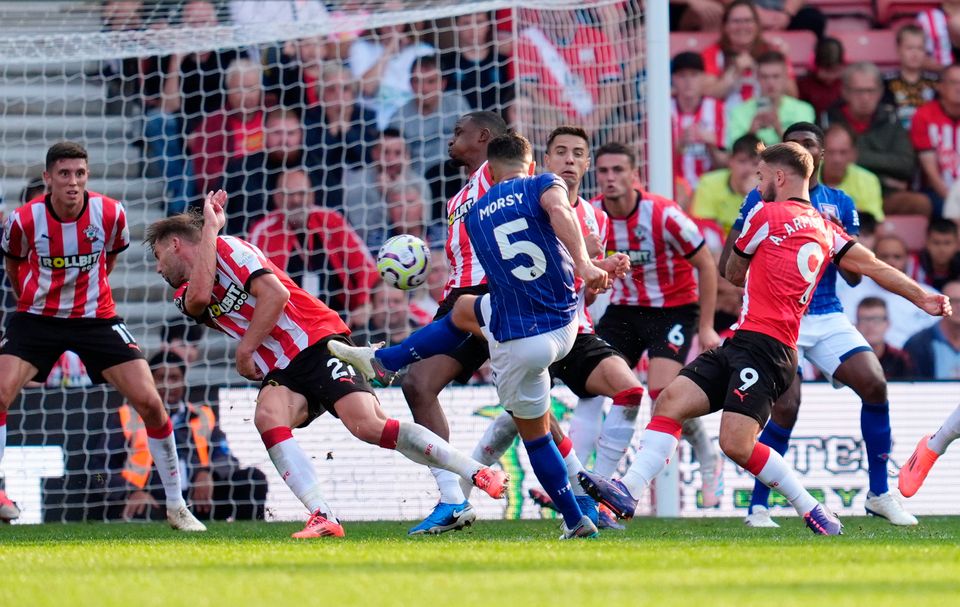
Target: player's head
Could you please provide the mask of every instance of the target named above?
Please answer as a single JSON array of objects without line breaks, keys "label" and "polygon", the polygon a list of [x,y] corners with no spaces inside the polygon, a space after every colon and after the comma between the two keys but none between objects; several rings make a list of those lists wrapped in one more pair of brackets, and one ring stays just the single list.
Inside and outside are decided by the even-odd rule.
[{"label": "player's head", "polygon": [[814,173],[818,170],[823,157],[824,147],[824,132],[818,125],[808,122],[796,122],[787,127],[782,138],[782,142],[794,142],[799,144],[805,148],[812,156],[814,163]]},{"label": "player's head", "polygon": [[630,146],[617,142],[609,142],[599,147],[595,153],[595,163],[598,185],[603,196],[609,200],[619,200],[629,195],[633,188],[637,173],[637,159],[636,154]]},{"label": "player's head", "polygon": [[148,362],[155,383],[162,400],[168,404],[177,404],[183,400],[186,392],[185,378],[187,371],[187,365],[183,358],[174,352],[164,350],[152,356]]},{"label": "player's head", "polygon": [[952,259],[960,252],[960,239],[958,239],[958,228],[956,223],[946,218],[933,218],[928,225],[926,236],[925,248],[934,266],[942,266],[950,264]]},{"label": "player's head", "polygon": [[198,211],[179,214],[156,221],[147,228],[144,242],[153,252],[157,261],[157,271],[173,288],[178,288],[188,281],[197,246],[200,241],[203,218]]},{"label": "player's head", "polygon": [[890,326],[887,307],[883,299],[876,297],[865,297],[858,305],[856,327],[871,346],[878,346],[884,343],[886,333]]},{"label": "player's head", "polygon": [[804,190],[813,170],[813,159],[809,152],[799,144],[794,142],[788,142],[772,145],[761,152],[760,161],[757,172],[758,176],[758,189],[764,201],[771,202],[791,196],[792,192]]},{"label": "player's head", "polygon": [[88,155],[86,149],[78,143],[70,141],[62,141],[51,146],[47,151],[43,178],[53,201],[69,206],[82,204],[88,178]]},{"label": "player's head", "polygon": [[544,161],[544,169],[561,177],[571,191],[578,187],[584,175],[590,166],[589,139],[587,132],[582,127],[567,125],[563,125],[553,130],[548,137]]},{"label": "player's head", "polygon": [[487,148],[487,153],[491,174],[495,182],[501,181],[506,177],[520,172],[525,174],[529,172],[533,162],[532,146],[526,138],[515,132],[509,132],[491,139]]},{"label": "player's head", "polygon": [[458,166],[480,165],[486,157],[487,147],[492,138],[505,134],[508,130],[507,124],[500,115],[489,111],[476,111],[464,115],[456,123],[452,137],[448,143],[448,151],[450,159]]}]

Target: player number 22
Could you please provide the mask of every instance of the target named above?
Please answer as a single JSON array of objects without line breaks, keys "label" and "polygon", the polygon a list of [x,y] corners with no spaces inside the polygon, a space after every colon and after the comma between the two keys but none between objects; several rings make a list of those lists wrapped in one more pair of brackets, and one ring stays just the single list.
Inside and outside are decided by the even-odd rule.
[{"label": "player number 22", "polygon": [[535,280],[544,274],[546,270],[546,256],[543,250],[533,242],[522,240],[510,242],[508,237],[512,234],[525,230],[529,227],[526,219],[519,218],[496,227],[493,232],[503,260],[509,260],[522,254],[529,256],[533,263],[529,266],[520,265],[512,269],[511,273],[520,280],[527,281]]},{"label": "player number 22", "polygon": [[[822,249],[819,244],[812,242],[808,242],[799,249],[797,256],[797,261],[799,272],[804,281],[809,284],[799,300],[801,305],[807,304],[813,291],[816,287],[817,281],[821,267],[824,261],[824,255]],[[812,258],[815,262],[812,270],[810,262]]]}]

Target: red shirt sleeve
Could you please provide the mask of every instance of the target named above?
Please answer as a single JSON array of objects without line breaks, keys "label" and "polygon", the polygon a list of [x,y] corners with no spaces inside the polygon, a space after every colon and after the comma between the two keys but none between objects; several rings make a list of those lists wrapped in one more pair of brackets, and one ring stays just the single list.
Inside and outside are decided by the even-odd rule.
[{"label": "red shirt sleeve", "polygon": [[722,56],[719,45],[715,44],[705,48],[701,54],[704,63],[705,73],[714,76],[721,76],[723,71],[721,56]]},{"label": "red shirt sleeve", "polygon": [[130,244],[130,234],[124,207],[120,202],[116,202],[116,211],[117,215],[115,220],[114,237],[107,252],[109,254],[116,254],[128,248]]},{"label": "red shirt sleeve", "polygon": [[249,290],[249,281],[261,273],[272,271],[264,265],[266,260],[262,258],[258,251],[249,244],[237,238],[220,236],[217,240],[218,267],[224,269],[228,274],[232,274],[238,284],[244,285],[244,290]]}]

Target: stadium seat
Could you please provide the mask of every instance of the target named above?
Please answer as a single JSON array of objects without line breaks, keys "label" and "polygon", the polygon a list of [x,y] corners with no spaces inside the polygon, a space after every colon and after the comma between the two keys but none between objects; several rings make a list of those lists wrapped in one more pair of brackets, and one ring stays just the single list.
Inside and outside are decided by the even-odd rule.
[{"label": "stadium seat", "polygon": [[695,52],[699,53],[719,39],[717,32],[672,32],[670,35],[670,47],[671,57],[681,52]]},{"label": "stadium seat", "polygon": [[854,29],[867,29],[873,24],[875,16],[874,6],[872,0],[810,0],[809,5],[821,10],[828,17],[828,30],[835,31]]},{"label": "stadium seat", "polygon": [[781,31],[779,32],[768,32],[764,34],[765,40],[770,43],[779,45],[783,47],[791,64],[803,70],[809,69],[813,62],[814,49],[816,44],[816,36],[810,31]]},{"label": "stadium seat", "polygon": [[882,225],[882,233],[887,234],[894,234],[903,240],[908,249],[912,252],[916,252],[922,250],[925,244],[928,221],[927,217],[922,215],[887,215]]},{"label": "stadium seat", "polygon": [[937,7],[942,3],[928,0],[876,0],[877,8],[877,22],[881,25],[886,26],[896,19],[911,18],[915,17],[919,12],[926,9]]},{"label": "stadium seat", "polygon": [[898,62],[896,46],[896,33],[892,30],[871,30],[867,31],[856,31],[836,32],[832,34],[840,40],[844,47],[846,62],[851,63],[862,61],[871,61],[882,68],[896,66]]}]

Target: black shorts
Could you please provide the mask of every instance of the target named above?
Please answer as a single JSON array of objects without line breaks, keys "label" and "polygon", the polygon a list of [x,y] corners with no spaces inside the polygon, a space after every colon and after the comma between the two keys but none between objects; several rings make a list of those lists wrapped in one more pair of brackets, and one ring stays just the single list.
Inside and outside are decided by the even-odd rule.
[{"label": "black shorts", "polygon": [[762,428],[768,420],[772,406],[788,388],[796,375],[798,363],[797,351],[764,334],[751,331],[738,331],[718,348],[703,353],[683,369],[679,373],[693,381],[707,394],[711,411],[724,410],[743,414],[755,418]]},{"label": "black shorts", "polygon": [[102,372],[110,367],[133,360],[143,359],[144,355],[121,318],[101,319],[86,318],[74,319],[49,317],[23,312],[16,312],[9,317],[3,340],[0,344],[0,354],[14,355],[39,369],[32,380],[45,382],[52,368],[63,353],[68,350],[76,353],[84,364],[88,375],[94,383],[105,383]]},{"label": "black shorts", "polygon": [[610,305],[596,327],[596,333],[624,356],[631,368],[636,366],[645,350],[650,358],[667,358],[683,364],[687,359],[699,321],[699,304],[689,304],[682,306],[660,308],[618,305]]},{"label": "black shorts", "polygon": [[[456,360],[464,369],[462,373],[455,378],[457,382],[463,384],[467,383],[476,372],[489,358],[489,348],[486,340],[476,336],[472,336],[453,351],[446,354]],[[445,316],[451,312],[456,301],[463,295],[472,295],[481,296],[490,292],[486,284],[476,286],[452,289],[448,295],[441,301],[433,320],[436,320]]]},{"label": "black shorts", "polygon": [[283,386],[306,398],[308,409],[308,419],[298,427],[305,427],[326,411],[338,418],[334,405],[340,399],[352,393],[359,392],[376,393],[364,377],[356,373],[352,367],[330,354],[327,348],[327,341],[336,340],[355,345],[346,335],[338,334],[324,338],[303,350],[285,368],[272,370],[263,379],[261,389],[267,385]]},{"label": "black shorts", "polygon": [[590,398],[598,395],[587,392],[586,383],[588,378],[593,371],[603,360],[612,356],[622,356],[615,349],[602,339],[593,334],[578,334],[571,350],[566,356],[553,364],[548,368],[552,379],[560,379],[578,398]]}]

